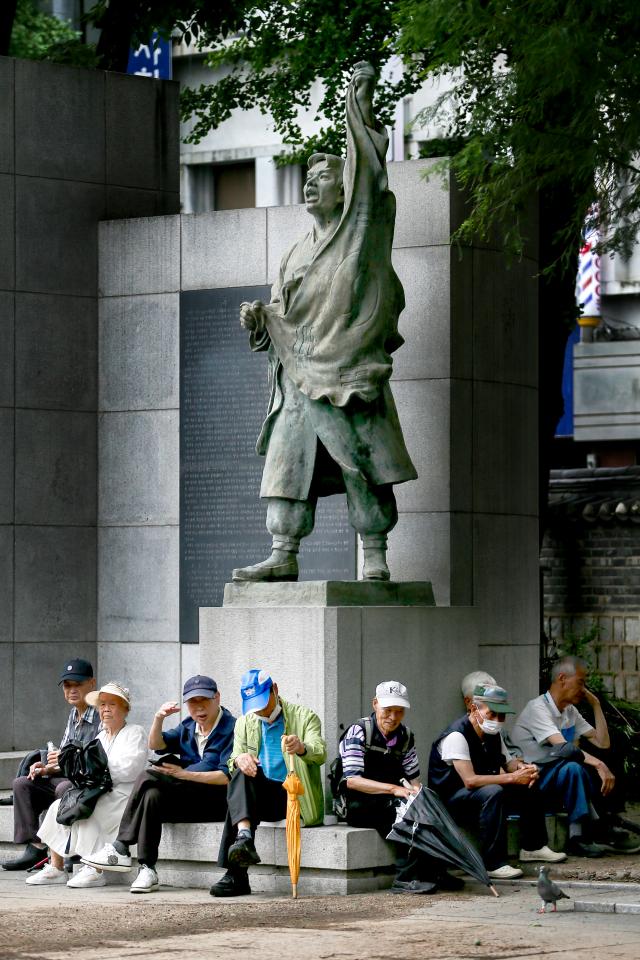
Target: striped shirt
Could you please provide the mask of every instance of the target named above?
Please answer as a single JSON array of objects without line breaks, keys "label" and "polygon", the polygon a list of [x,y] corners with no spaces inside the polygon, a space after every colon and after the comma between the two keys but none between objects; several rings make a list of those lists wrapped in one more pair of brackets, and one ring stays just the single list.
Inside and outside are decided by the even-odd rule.
[{"label": "striped shirt", "polygon": [[[365,731],[361,724],[355,723],[347,730],[346,734],[339,744],[339,750],[343,767],[343,778],[362,776],[364,771],[365,761]],[[414,780],[420,777],[419,764],[413,736],[411,735],[407,750],[402,756],[402,764],[404,775],[407,780]],[[397,745],[399,733],[395,732],[388,739],[379,731],[388,748],[391,749]]]},{"label": "striped shirt", "polygon": [[100,727],[100,720],[98,712],[95,708],[88,706],[81,717],[76,707],[73,707],[70,712],[59,750],[71,740],[79,741],[83,744],[87,744],[97,737]]}]

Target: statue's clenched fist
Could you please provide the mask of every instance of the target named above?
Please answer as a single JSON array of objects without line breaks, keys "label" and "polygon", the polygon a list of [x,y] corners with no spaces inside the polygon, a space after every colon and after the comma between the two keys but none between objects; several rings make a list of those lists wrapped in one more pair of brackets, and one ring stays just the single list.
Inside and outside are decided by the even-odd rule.
[{"label": "statue's clenched fist", "polygon": [[240,308],[240,324],[243,329],[250,331],[256,331],[263,327],[263,319],[264,305],[262,301],[256,300],[251,303],[245,302],[241,303]]}]

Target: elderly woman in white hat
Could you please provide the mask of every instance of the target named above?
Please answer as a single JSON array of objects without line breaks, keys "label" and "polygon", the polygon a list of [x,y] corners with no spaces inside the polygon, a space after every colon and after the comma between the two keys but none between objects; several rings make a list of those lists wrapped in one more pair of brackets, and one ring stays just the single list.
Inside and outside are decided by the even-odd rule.
[{"label": "elderly woman in white hat", "polygon": [[31,885],[62,884],[75,888],[102,886],[106,883],[103,873],[92,866],[86,865],[70,880],[63,868],[63,857],[77,855],[82,858],[90,856],[116,837],[121,817],[135,780],[145,767],[147,756],[147,734],[140,725],[127,725],[126,721],[130,708],[130,694],[128,689],[115,682],[109,682],[96,691],[87,694],[86,701],[99,710],[101,728],[97,738],[102,744],[108,758],[108,765],[114,788],[99,798],[92,814],[86,820],[78,820],[69,827],[57,823],[56,818],[60,801],[55,801],[49,808],[37,835],[49,846],[51,862],[40,871],[28,877],[26,883]]}]

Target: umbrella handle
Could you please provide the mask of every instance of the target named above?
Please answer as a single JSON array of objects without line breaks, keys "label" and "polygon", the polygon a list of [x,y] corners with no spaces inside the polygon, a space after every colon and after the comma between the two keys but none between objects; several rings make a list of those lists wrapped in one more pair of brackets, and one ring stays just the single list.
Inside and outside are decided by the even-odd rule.
[{"label": "umbrella handle", "polygon": [[283,747],[283,743],[285,736],[284,734],[281,738],[281,750],[285,759],[285,764],[290,774],[295,771],[294,758],[293,754],[286,752]]}]

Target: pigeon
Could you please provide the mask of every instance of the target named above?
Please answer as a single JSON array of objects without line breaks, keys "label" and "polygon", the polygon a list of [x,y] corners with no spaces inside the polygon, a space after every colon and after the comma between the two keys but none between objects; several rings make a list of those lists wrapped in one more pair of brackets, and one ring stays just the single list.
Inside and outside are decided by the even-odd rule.
[{"label": "pigeon", "polygon": [[544,864],[540,866],[537,887],[542,903],[539,913],[546,913],[546,904],[553,903],[553,912],[557,912],[557,901],[561,899],[571,899],[554,882],[549,879],[549,866]]}]

